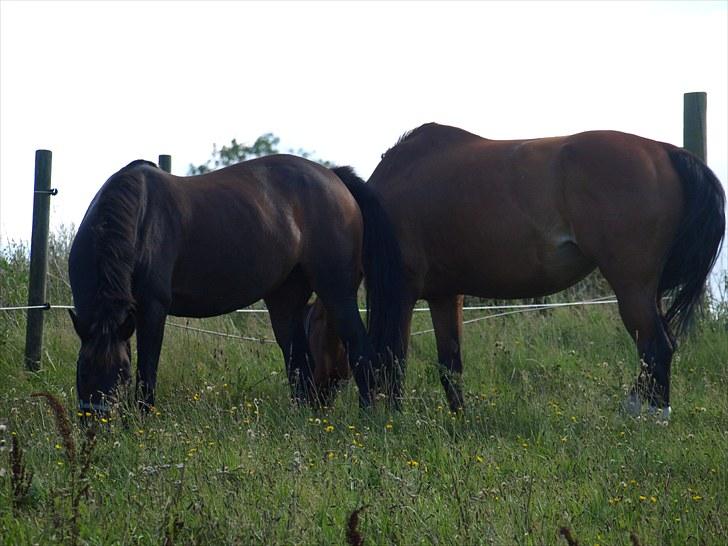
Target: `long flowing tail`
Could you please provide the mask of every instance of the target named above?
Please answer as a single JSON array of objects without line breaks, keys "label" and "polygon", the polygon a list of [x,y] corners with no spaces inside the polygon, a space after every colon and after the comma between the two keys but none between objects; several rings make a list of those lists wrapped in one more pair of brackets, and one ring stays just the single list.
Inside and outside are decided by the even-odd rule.
[{"label": "long flowing tail", "polygon": [[666,320],[676,334],[683,334],[690,323],[696,307],[701,300],[707,278],[717,258],[725,233],[725,195],[720,182],[713,172],[698,158],[689,152],[676,148],[671,148],[668,152],[673,165],[682,180],[685,201],[683,217],[668,255],[659,286],[659,296],[672,292],[672,302],[665,315]]},{"label": "long flowing tail", "polygon": [[362,212],[364,224],[363,247],[363,264],[367,306],[367,327],[375,350],[389,367],[404,363],[404,350],[401,330],[404,314],[404,272],[400,248],[392,225],[375,191],[368,186],[354,171],[351,167],[337,167],[332,170],[340,178],[357,202]]}]

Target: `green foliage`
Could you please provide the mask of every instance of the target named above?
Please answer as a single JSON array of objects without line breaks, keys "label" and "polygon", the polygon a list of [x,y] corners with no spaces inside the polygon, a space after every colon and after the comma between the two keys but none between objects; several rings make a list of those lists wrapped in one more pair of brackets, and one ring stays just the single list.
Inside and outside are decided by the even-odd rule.
[{"label": "green foliage", "polygon": [[[725,454],[728,449],[728,340],[725,335],[728,316],[722,313],[700,323],[698,332],[682,344],[673,364],[674,415],[669,427],[625,417],[618,406],[638,370],[634,348],[613,306],[519,314],[470,324],[463,330],[467,411],[462,416],[449,414],[434,366],[435,346],[431,333],[413,336],[404,410],[393,414],[380,407],[368,414],[357,409],[355,387],[347,384],[332,408],[317,410],[292,406],[278,346],[209,336],[168,326],[160,366],[158,409],[145,419],[128,409],[101,426],[92,446],[72,464],[64,434],[55,424],[58,412],[31,393],[51,391],[69,413],[75,412],[75,360],[79,345],[65,312],[48,311],[42,371],[30,375],[23,370],[24,314],[0,313],[0,323],[7,333],[0,360],[0,536],[4,545],[66,543],[111,544],[341,544],[358,533],[365,544],[565,544],[558,531],[564,526],[580,544],[629,545],[631,532],[644,544],[726,544],[728,536],[724,518],[728,488]],[[271,338],[266,317],[242,315],[200,320],[169,319],[173,323],[230,333]],[[27,270],[20,251],[3,254],[0,288],[4,299],[21,285]],[[8,445],[13,434],[22,448],[25,481],[20,503],[15,496]],[[74,422],[70,433],[76,446],[89,445],[86,433]],[[423,313],[415,315],[413,331],[427,330],[430,318]],[[356,512],[356,534],[351,531],[352,513]]]},{"label": "green foliage", "polygon": [[[42,371],[30,375],[23,370],[24,319],[0,311],[0,331],[6,327],[6,342],[0,357],[0,543],[17,545],[62,543],[99,544],[343,544],[351,533],[351,515],[358,508],[356,530],[366,544],[566,544],[558,531],[565,526],[580,544],[631,545],[630,532],[643,544],[728,544],[725,514],[728,485],[726,465],[728,406],[728,316],[722,311],[699,323],[697,332],[682,344],[673,363],[673,418],[668,427],[624,416],[619,405],[637,372],[635,349],[612,306],[517,314],[470,324],[464,328],[465,414],[449,414],[434,365],[435,343],[431,333],[413,336],[403,412],[389,414],[382,406],[367,414],[358,410],[354,385],[346,385],[333,407],[322,410],[294,407],[289,400],[283,364],[278,346],[209,336],[168,326],[161,361],[157,410],[145,418],[128,409],[103,424],[87,457],[73,467],[55,423],[54,411],[31,392],[53,392],[68,411],[75,412],[75,361],[79,345],[65,312],[48,311]],[[200,320],[169,319],[175,323],[235,334],[271,338],[266,317],[242,315]],[[8,446],[12,434],[18,438],[30,484],[14,510]],[[0,288],[21,284],[23,261],[5,259]],[[416,314],[412,329],[416,332],[431,327],[428,315]],[[74,421],[71,433],[81,454],[85,433]]]},{"label": "green foliage", "polygon": [[[257,138],[253,144],[249,146],[239,143],[234,138],[229,145],[224,145],[218,149],[214,143],[211,159],[202,164],[197,166],[190,164],[188,170],[188,175],[199,175],[246,160],[279,153],[278,146],[280,139],[272,133],[265,133]],[[287,151],[289,153],[313,160],[327,167],[331,167],[334,165],[326,160],[314,159],[311,153],[302,149]]]}]

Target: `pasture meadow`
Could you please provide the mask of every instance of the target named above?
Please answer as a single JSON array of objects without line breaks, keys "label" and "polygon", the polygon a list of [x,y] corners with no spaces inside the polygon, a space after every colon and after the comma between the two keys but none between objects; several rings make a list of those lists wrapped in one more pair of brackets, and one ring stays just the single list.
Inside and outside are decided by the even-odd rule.
[{"label": "pasture meadow", "polygon": [[[331,408],[296,407],[290,402],[282,360],[277,345],[215,336],[168,326],[160,366],[157,408],[145,418],[126,408],[107,421],[82,430],[76,421],[75,366],[78,342],[65,311],[47,311],[42,370],[34,374],[23,371],[25,312],[0,312],[0,534],[3,544],[171,545],[176,544],[442,544],[719,545],[728,543],[728,311],[719,307],[683,342],[673,362],[673,416],[669,426],[626,416],[619,407],[638,370],[634,349],[613,305],[515,314],[465,325],[464,350],[466,412],[450,414],[433,364],[436,352],[432,333],[412,337],[403,411],[389,413],[382,404],[370,413],[358,410],[354,384],[346,385]],[[26,302],[27,261],[25,248],[5,248],[0,259],[0,304],[7,305]],[[207,320],[169,319],[177,324],[259,338],[273,338],[265,316],[236,314]],[[51,249],[49,300],[58,304],[71,302],[64,270],[69,237],[56,234]],[[429,329],[429,315],[417,313],[413,331]]]}]

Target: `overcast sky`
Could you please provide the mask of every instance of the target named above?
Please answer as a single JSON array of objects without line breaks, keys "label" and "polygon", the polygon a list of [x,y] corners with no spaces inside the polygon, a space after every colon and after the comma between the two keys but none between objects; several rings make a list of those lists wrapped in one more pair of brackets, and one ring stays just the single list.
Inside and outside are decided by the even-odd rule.
[{"label": "overcast sky", "polygon": [[51,227],[79,223],[94,193],[110,175],[136,157],[157,161],[159,154],[172,154],[174,174],[185,174],[189,163],[200,163],[209,158],[213,143],[224,144],[235,138],[248,144],[265,131],[281,137],[281,148],[303,148],[338,164],[351,164],[366,179],[381,157],[403,132],[430,121],[458,126],[490,138],[525,138],[566,134],[593,129],[615,129],[681,145],[683,92],[708,92],[708,162],[725,185],[728,175],[728,2],[463,2],[127,2],[22,2],[2,0],[0,4],[0,233],[2,242],[30,239],[34,153],[39,147],[53,151],[53,185],[61,192],[52,199]]}]

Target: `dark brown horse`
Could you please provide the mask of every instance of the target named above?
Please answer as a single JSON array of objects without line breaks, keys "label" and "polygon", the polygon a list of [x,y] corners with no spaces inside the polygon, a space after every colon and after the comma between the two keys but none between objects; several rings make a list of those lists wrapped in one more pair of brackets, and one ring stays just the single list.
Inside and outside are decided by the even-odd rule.
[{"label": "dark brown horse", "polygon": [[[450,406],[454,411],[463,405],[461,343],[463,294],[500,299],[537,297],[564,290],[598,267],[615,291],[623,323],[635,342],[644,368],[629,398],[633,410],[638,411],[643,399],[667,416],[670,410],[670,363],[676,343],[672,333],[681,334],[699,300],[724,236],[724,193],[719,181],[700,159],[674,146],[619,132],[595,131],[566,137],[503,141],[488,140],[462,130],[432,123],[409,132],[386,153],[367,184],[377,191],[397,232],[407,275],[405,336],[407,340],[412,307],[419,298],[429,301],[436,338],[440,376]],[[337,345],[311,340],[311,347],[330,356],[324,365],[336,370],[332,357]],[[332,331],[324,322],[311,332],[324,331]],[[669,308],[663,310],[663,296],[671,296]],[[314,354],[317,367],[324,357]]]},{"label": "dark brown horse", "polygon": [[[201,176],[185,178],[170,175],[147,161],[135,161],[116,173],[101,188],[88,209],[70,250],[69,271],[75,310],[70,316],[82,343],[77,366],[77,389],[82,410],[106,411],[117,387],[130,382],[131,355],[129,338],[137,330],[137,397],[144,407],[152,405],[166,316],[207,317],[226,313],[264,298],[277,341],[282,350],[293,394],[300,399],[327,401],[329,390],[314,390],[301,314],[313,290],[334,320],[336,334],[344,341],[363,405],[371,403],[377,348],[390,346],[402,328],[396,321],[401,308],[401,273],[397,242],[376,196],[349,168],[328,169],[296,156],[278,155],[256,159]],[[371,343],[358,312],[357,293],[363,270],[369,290],[370,326],[376,344]]]}]

